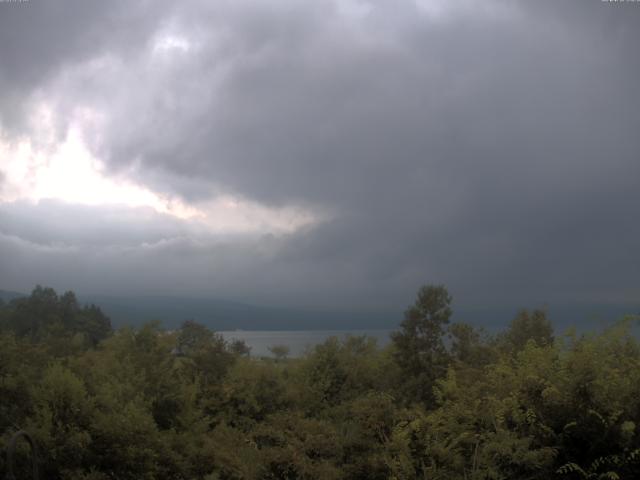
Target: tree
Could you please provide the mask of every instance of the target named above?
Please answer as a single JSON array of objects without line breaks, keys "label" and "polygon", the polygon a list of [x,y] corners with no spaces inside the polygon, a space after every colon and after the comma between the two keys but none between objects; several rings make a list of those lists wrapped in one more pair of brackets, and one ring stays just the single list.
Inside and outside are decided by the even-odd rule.
[{"label": "tree", "polygon": [[405,313],[405,317],[401,324],[401,331],[392,333],[391,338],[396,348],[395,359],[407,377],[407,388],[414,399],[429,402],[433,400],[433,388],[435,380],[443,376],[446,372],[448,357],[443,340],[444,330],[452,314],[450,306],[452,299],[446,288],[442,285],[425,285],[418,292],[416,302]]},{"label": "tree", "polygon": [[75,328],[78,314],[80,309],[75,293],[71,291],[66,291],[63,295],[59,297],[58,306],[62,322],[65,328],[70,330]]},{"label": "tree", "polygon": [[289,347],[285,345],[273,345],[268,348],[269,351],[273,354],[276,359],[276,361],[280,361],[286,359],[286,358],[290,353],[290,347]]},{"label": "tree", "polygon": [[453,358],[461,362],[470,363],[473,359],[475,351],[480,341],[480,335],[471,325],[464,323],[453,323],[449,329],[449,334],[451,338],[451,344],[450,348]]},{"label": "tree", "polygon": [[243,356],[250,357],[251,347],[243,340],[239,339],[235,339],[230,342],[228,346],[229,351],[235,355],[239,356]]},{"label": "tree", "polygon": [[536,345],[541,346],[550,345],[554,342],[553,329],[550,321],[548,320],[546,311],[539,309],[535,309],[531,314],[526,310],[522,310],[518,314],[512,321],[508,329],[502,337],[502,341],[506,349],[513,352],[517,352],[523,349],[528,341],[532,340]]},{"label": "tree", "polygon": [[13,311],[9,320],[9,327],[15,332],[17,336],[28,338],[34,342],[40,340],[45,334],[46,330],[61,324],[59,309],[58,297],[56,293],[52,288],[44,287],[37,285],[34,289],[29,297],[19,298],[12,300],[11,305]]},{"label": "tree", "polygon": [[112,333],[111,320],[102,311],[98,306],[92,304],[82,308],[77,316],[75,331],[78,331],[86,335],[91,345],[95,346],[101,341],[107,338]]},{"label": "tree", "polygon": [[182,323],[177,340],[177,348],[180,354],[187,355],[195,351],[205,348],[210,345],[215,335],[205,326],[193,320],[187,320]]},{"label": "tree", "polygon": [[475,370],[482,368],[486,365],[495,361],[498,352],[490,343],[493,339],[487,336],[483,329],[476,329],[472,325],[465,323],[452,323],[448,330],[450,341],[449,349],[452,359],[458,362],[457,368],[461,368],[465,366]]},{"label": "tree", "polygon": [[227,343],[221,335],[210,330],[205,326],[192,320],[188,320],[182,323],[177,340],[176,353],[181,356],[185,356],[193,377],[199,377],[203,389],[213,388],[217,387],[225,374],[235,360],[234,354],[228,350]]}]

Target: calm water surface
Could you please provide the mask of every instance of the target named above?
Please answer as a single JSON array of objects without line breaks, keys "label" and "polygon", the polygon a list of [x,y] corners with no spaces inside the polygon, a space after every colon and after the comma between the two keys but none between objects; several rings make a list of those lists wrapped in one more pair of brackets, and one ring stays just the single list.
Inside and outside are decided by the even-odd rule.
[{"label": "calm water surface", "polygon": [[287,345],[290,349],[290,356],[299,356],[303,354],[305,350],[323,342],[331,336],[335,336],[341,339],[349,335],[354,336],[360,336],[364,335],[376,338],[378,346],[386,346],[390,340],[389,336],[392,330],[337,330],[315,331],[250,331],[238,330],[236,331],[224,331],[218,332],[227,340],[244,340],[251,349],[251,356],[270,356],[269,347],[275,345]]}]

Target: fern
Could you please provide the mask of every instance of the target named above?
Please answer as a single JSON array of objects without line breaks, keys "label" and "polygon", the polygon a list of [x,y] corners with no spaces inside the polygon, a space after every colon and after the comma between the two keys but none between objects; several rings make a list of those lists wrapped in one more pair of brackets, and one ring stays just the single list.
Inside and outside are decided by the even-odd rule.
[{"label": "fern", "polygon": [[566,475],[572,474],[574,473],[578,474],[583,478],[587,479],[590,476],[577,464],[572,462],[562,465],[556,472],[557,474]]}]

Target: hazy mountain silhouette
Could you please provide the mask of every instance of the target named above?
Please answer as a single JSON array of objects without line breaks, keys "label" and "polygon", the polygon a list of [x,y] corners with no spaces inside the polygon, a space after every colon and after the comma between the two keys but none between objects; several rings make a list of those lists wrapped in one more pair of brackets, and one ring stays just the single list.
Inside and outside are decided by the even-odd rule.
[{"label": "hazy mountain silhouette", "polygon": [[0,290],[0,300],[7,302],[8,302],[16,298],[21,298],[19,297],[27,296],[25,294],[18,292],[2,290]]},{"label": "hazy mountain silhouette", "polygon": [[[403,311],[364,312],[310,310],[281,307],[260,306],[218,299],[159,296],[135,296],[77,295],[82,304],[95,303],[110,317],[114,327],[129,325],[136,326],[151,320],[160,320],[165,328],[176,328],[185,320],[195,320],[215,330],[354,330],[395,329],[403,318]],[[592,304],[588,305],[552,305],[548,307],[549,317],[554,325],[557,334],[561,334],[570,325],[575,325],[578,330],[599,329],[628,314],[640,314],[640,305],[621,306]],[[519,307],[490,307],[478,309],[458,308],[454,307],[453,321],[466,322],[492,332],[502,328],[515,316]],[[7,302],[27,294],[13,291],[0,290],[0,299]],[[527,308],[539,307],[534,305]]]}]

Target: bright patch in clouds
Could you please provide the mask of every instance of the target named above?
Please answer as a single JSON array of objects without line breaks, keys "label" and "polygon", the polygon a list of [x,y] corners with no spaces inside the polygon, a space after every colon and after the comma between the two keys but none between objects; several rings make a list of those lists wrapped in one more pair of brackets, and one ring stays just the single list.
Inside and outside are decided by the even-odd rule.
[{"label": "bright patch in clouds", "polygon": [[507,20],[512,19],[518,12],[518,5],[514,2],[479,2],[475,0],[414,0],[419,10],[433,21],[445,21],[462,14],[478,16],[486,19],[501,20]]},{"label": "bright patch in clouds", "polygon": [[101,205],[116,204],[134,207],[145,206],[151,207],[160,212],[174,215],[183,218],[195,217],[199,212],[178,201],[170,201],[147,189],[124,179],[113,179],[104,174],[101,163],[93,157],[82,140],[80,132],[72,127],[63,141],[59,145],[39,147],[26,137],[15,143],[0,143],[0,163],[4,178],[4,183],[0,192],[0,201],[5,202],[27,199],[36,202],[45,199],[56,199],[71,203],[90,205]]},{"label": "bright patch in clouds", "polygon": [[131,181],[124,176],[114,177],[105,172],[102,162],[93,155],[83,139],[83,132],[79,125],[72,126],[62,141],[56,141],[53,131],[51,110],[41,109],[38,122],[39,139],[24,137],[10,142],[0,130],[0,204],[24,200],[36,203],[45,199],[61,200],[68,203],[93,206],[110,205],[123,205],[129,207],[149,207],[161,213],[196,222],[214,233],[289,233],[318,221],[318,216],[299,208],[292,207],[272,208],[230,195],[219,196],[207,202],[191,205],[177,198],[162,194]]},{"label": "bright patch in clouds", "polygon": [[161,53],[176,52],[187,53],[192,49],[193,45],[188,39],[179,35],[167,34],[157,38],[153,45],[153,52],[157,54]]}]

